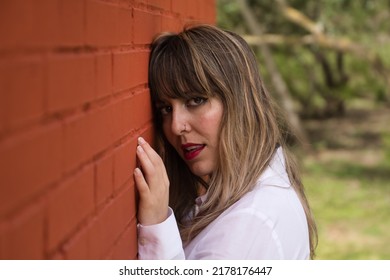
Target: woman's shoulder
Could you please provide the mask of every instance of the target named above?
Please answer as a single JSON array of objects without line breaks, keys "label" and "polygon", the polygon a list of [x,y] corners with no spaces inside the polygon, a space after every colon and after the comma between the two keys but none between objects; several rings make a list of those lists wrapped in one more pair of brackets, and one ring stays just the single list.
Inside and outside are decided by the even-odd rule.
[{"label": "woman's shoulder", "polygon": [[245,209],[245,211],[250,211],[254,213],[261,213],[267,216],[272,217],[282,214],[291,210],[291,208],[301,207],[301,204],[293,188],[289,185],[284,185],[280,186],[274,185],[266,185],[258,183],[253,190],[244,195],[243,197],[230,207],[227,211],[233,212],[242,211]]},{"label": "woman's shoulder", "polygon": [[252,190],[247,193],[227,210],[225,211],[225,215],[229,215],[241,213],[245,215],[248,215],[244,213],[251,213],[274,220],[284,219],[284,217],[303,219],[301,218],[305,216],[302,205],[294,189],[291,185],[288,175],[285,168],[285,163],[283,153],[281,148],[278,148],[270,164],[258,179]]}]

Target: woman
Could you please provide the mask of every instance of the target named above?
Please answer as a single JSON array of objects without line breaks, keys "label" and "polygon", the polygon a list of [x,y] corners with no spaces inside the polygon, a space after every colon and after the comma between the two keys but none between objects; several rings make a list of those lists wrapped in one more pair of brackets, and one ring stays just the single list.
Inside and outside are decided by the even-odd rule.
[{"label": "woman", "polygon": [[298,175],[287,152],[272,101],[261,80],[255,56],[245,41],[236,34],[207,25],[200,25],[185,30],[178,34],[160,34],[152,44],[149,68],[149,83],[156,114],[157,142],[158,154],[140,137],[137,154],[141,167],[134,171],[135,180],[140,196],[138,216],[139,259],[313,259],[316,236],[315,224]]}]

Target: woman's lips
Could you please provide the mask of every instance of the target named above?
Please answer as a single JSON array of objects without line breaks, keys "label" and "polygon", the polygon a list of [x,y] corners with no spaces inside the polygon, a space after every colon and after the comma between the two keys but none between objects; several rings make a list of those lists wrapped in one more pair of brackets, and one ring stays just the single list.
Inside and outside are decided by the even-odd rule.
[{"label": "woman's lips", "polygon": [[191,160],[198,156],[205,147],[205,145],[203,144],[198,144],[188,143],[182,145],[182,149],[186,160]]}]

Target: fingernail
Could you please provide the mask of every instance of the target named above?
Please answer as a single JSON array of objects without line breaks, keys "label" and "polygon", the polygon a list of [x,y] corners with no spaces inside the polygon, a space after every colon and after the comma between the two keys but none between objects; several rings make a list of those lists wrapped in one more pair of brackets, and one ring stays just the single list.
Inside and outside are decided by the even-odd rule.
[{"label": "fingernail", "polygon": [[146,143],[146,141],[141,137],[139,137],[138,140],[138,142],[140,145]]},{"label": "fingernail", "polygon": [[137,146],[137,150],[140,152],[143,152],[144,151],[142,147],[141,146]]},{"label": "fingernail", "polygon": [[141,174],[141,172],[139,168],[137,168],[134,170],[134,174],[139,175]]}]

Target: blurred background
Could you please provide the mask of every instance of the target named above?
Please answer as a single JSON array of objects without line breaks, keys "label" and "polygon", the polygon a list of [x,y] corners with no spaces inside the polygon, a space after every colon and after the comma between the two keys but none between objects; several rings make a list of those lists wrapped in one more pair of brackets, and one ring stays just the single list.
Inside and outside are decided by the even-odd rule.
[{"label": "blurred background", "polygon": [[390,0],[324,0],[320,1],[292,0],[287,1],[277,0],[249,1],[217,0],[217,25],[237,32],[249,42],[257,54],[261,71],[266,85],[286,114],[293,131],[297,136],[291,143],[299,157],[307,194],[317,222],[319,237],[317,259],[390,259],[390,64]]}]

